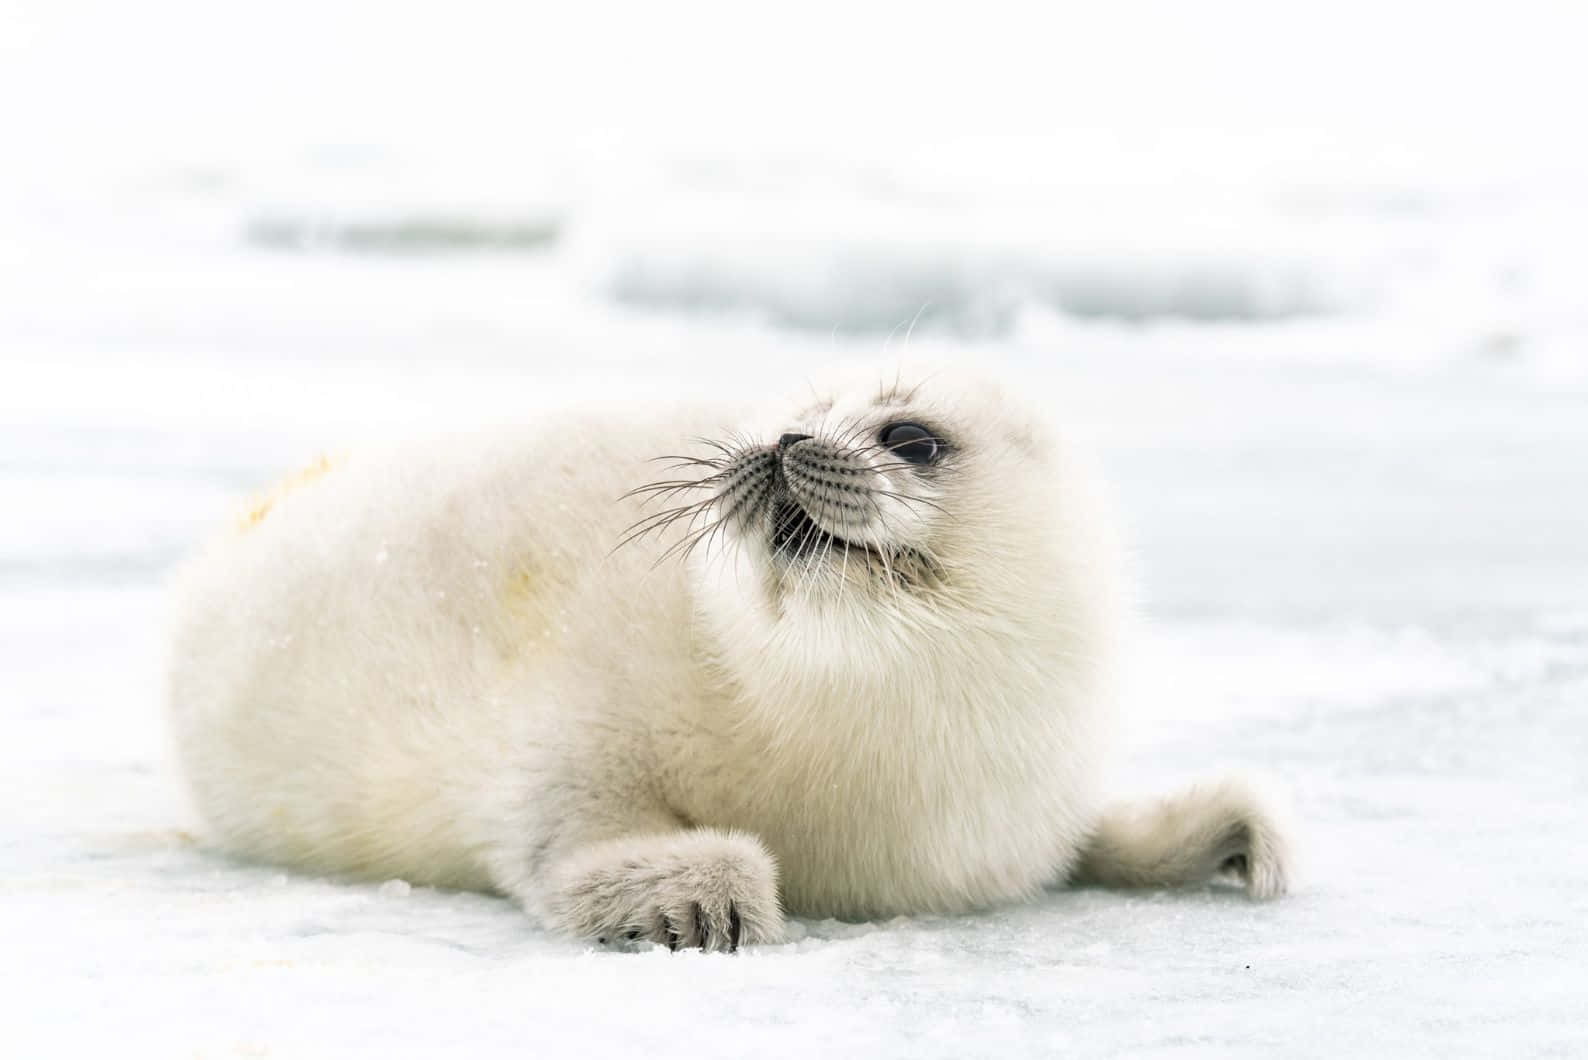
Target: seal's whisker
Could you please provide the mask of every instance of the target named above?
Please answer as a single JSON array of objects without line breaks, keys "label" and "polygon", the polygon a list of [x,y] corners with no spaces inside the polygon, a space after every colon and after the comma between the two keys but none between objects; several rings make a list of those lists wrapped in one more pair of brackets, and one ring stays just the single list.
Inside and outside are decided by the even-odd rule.
[{"label": "seal's whisker", "polygon": [[648,459],[648,462],[656,463],[669,460],[678,462],[678,466],[705,466],[720,470],[728,466],[728,462],[722,459],[697,457],[678,454],[663,454]]},{"label": "seal's whisker", "polygon": [[689,441],[718,451],[725,457],[731,460],[737,457],[736,453],[728,446],[718,439],[698,435],[689,437]]},{"label": "seal's whisker", "polygon": [[[847,454],[852,458],[863,459],[880,452],[891,452],[893,447],[879,443],[849,450]],[[948,444],[946,440],[933,436],[928,435],[919,440],[924,441],[931,441],[940,446],[944,446]],[[920,465],[910,463],[906,461],[898,461],[897,466],[904,466],[919,469]]]},{"label": "seal's whisker", "polygon": [[697,484],[656,487],[655,490],[637,491],[647,495],[641,496],[640,503],[641,507],[646,507],[659,502],[665,502],[677,500],[681,495],[707,487]]},{"label": "seal's whisker", "polygon": [[636,490],[624,495],[622,499],[628,499],[638,497],[641,506],[647,506],[655,503],[660,500],[674,500],[680,495],[705,487],[695,484],[677,484],[675,485],[659,485]]},{"label": "seal's whisker", "polygon": [[[806,551],[808,546],[814,541],[818,546],[824,545],[830,547],[836,539],[830,534],[824,533],[819,525],[813,520],[809,520],[801,537],[801,550]],[[824,556],[811,555],[801,582],[807,585]]]},{"label": "seal's whisker", "polygon": [[658,558],[657,563],[681,553],[681,559],[686,561],[696,548],[706,541],[712,540],[730,521],[743,515],[743,510],[748,503],[752,516],[761,503],[761,499],[767,491],[765,485],[752,487],[752,493],[739,499],[725,511],[719,510],[717,517],[702,527],[691,529]]},{"label": "seal's whisker", "polygon": [[842,552],[837,592],[840,596],[845,592],[848,584],[848,565],[850,550],[845,548]]},{"label": "seal's whisker", "polygon": [[703,506],[710,503],[709,499],[703,499],[655,512],[650,513],[634,521],[623,529],[623,533],[627,533],[638,528],[661,524],[676,514],[689,511]]},{"label": "seal's whisker", "polygon": [[653,569],[681,551],[686,559],[703,537],[712,532],[722,525],[723,520],[719,518],[701,527],[692,530],[659,555],[652,565]]},{"label": "seal's whisker", "polygon": [[862,417],[857,416],[847,418],[845,422],[851,425],[847,431],[841,436],[837,443],[840,448],[847,449],[864,433],[869,429],[870,425]]},{"label": "seal's whisker", "polygon": [[[768,482],[764,480],[749,485],[747,492],[732,500],[724,510],[719,502],[720,498],[714,497],[702,503],[702,508],[716,505],[720,510],[718,516],[707,530],[712,530],[726,525],[731,521],[753,516],[758,512],[770,490]],[[701,541],[703,533],[687,537],[663,554],[670,557],[682,544],[686,558]]]},{"label": "seal's whisker", "polygon": [[728,476],[721,475],[697,480],[670,480],[651,483],[637,487],[622,495],[619,501],[639,497],[642,505],[648,505],[659,499],[672,499],[695,491],[715,489]]},{"label": "seal's whisker", "polygon": [[660,495],[697,489],[708,488],[721,476],[711,476],[703,479],[671,480],[661,480],[635,487],[620,495],[618,499],[623,500],[642,495],[651,495],[646,499],[654,499],[655,495]]},{"label": "seal's whisker", "polygon": [[[880,475],[887,475],[900,471],[908,473],[919,470],[919,466],[902,461],[875,465],[868,469]],[[932,476],[933,480],[952,478],[959,475],[961,469],[955,468],[948,465],[940,465],[932,467]]]},{"label": "seal's whisker", "polygon": [[690,544],[683,552],[682,559],[687,561],[696,548],[703,545],[709,549],[720,534],[724,532],[727,520],[719,519],[712,524],[708,533]]},{"label": "seal's whisker", "polygon": [[[931,304],[930,300],[924,301],[911,320],[904,339],[904,346],[907,351],[916,325],[922,315]],[[911,391],[908,399],[913,399],[920,386],[918,386]]]},{"label": "seal's whisker", "polygon": [[874,494],[898,500],[909,505],[924,504],[946,515],[950,513],[941,504],[928,498],[904,494],[894,491],[873,487],[870,491]]},{"label": "seal's whisker", "polygon": [[[815,577],[820,565],[825,559],[828,549],[831,545],[833,539],[829,536],[824,540],[817,540],[817,552],[805,552],[805,561],[799,571],[797,591],[801,594],[808,592],[810,586]],[[807,528],[803,541],[809,541],[813,533],[812,528]]]},{"label": "seal's whisker", "polygon": [[721,520],[716,520],[707,527],[703,533],[697,535],[683,550],[681,556],[683,560],[687,561],[697,548],[704,547],[710,548],[715,540],[725,532],[726,523]]},{"label": "seal's whisker", "polygon": [[662,471],[667,472],[683,472],[687,470],[699,468],[710,475],[719,475],[731,473],[733,469],[731,465],[718,462],[702,462],[677,462],[663,466]]},{"label": "seal's whisker", "polygon": [[711,503],[709,499],[705,501],[677,507],[650,515],[625,528],[620,534],[620,539],[611,551],[615,552],[630,543],[653,532],[662,531],[683,519],[691,517],[708,508]]},{"label": "seal's whisker", "polygon": [[[884,580],[889,586],[893,594],[895,608],[898,606],[900,585],[910,585],[910,581],[895,565],[896,556],[892,554],[892,550],[883,550],[876,553],[883,569]],[[876,518],[882,523],[885,534],[896,541],[898,536],[880,505],[876,503],[875,498],[871,498]]]},{"label": "seal's whisker", "polygon": [[[842,593],[844,584],[843,577],[843,565],[847,563],[847,557],[850,550],[846,548],[838,549],[842,557],[840,573],[840,578],[835,584],[837,593]],[[834,540],[829,537],[822,560],[824,564],[828,562],[836,547]]]}]

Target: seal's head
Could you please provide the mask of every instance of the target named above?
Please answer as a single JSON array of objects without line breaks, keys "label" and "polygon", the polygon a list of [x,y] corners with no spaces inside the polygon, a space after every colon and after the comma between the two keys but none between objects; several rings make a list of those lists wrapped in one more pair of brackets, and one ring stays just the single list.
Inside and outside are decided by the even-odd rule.
[{"label": "seal's head", "polygon": [[991,380],[946,370],[844,381],[757,416],[722,437],[706,441],[710,454],[692,459],[701,475],[672,487],[695,493],[692,530],[683,539],[705,617],[721,639],[759,644],[754,654],[829,667],[845,658],[864,659],[873,670],[880,651],[913,657],[938,649],[964,650],[981,632],[1008,644],[1011,634],[1027,642],[1062,640],[1066,633],[1100,626],[1113,607],[1117,555],[1088,480],[1067,457],[1040,417]]}]

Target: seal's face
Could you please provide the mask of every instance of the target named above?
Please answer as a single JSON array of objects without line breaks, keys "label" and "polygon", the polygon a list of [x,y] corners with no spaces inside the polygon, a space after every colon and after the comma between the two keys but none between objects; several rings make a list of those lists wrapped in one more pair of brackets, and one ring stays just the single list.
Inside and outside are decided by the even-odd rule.
[{"label": "seal's face", "polygon": [[898,605],[920,600],[939,610],[971,595],[986,605],[986,589],[1024,578],[1034,546],[1050,517],[1048,447],[1041,430],[1006,395],[984,381],[936,373],[918,379],[841,385],[808,397],[802,404],[757,416],[724,438],[700,440],[710,452],[681,459],[680,467],[699,475],[644,487],[652,492],[692,501],[654,516],[641,530],[686,520],[689,530],[673,545],[710,570],[732,572],[730,592],[786,615],[801,602],[848,601],[865,606],[881,598]]},{"label": "seal's face", "polygon": [[750,445],[733,455],[717,487],[716,508],[736,539],[758,551],[774,574],[809,588],[821,571],[836,565],[839,581],[846,580],[851,565],[859,577],[878,577],[916,586],[933,577],[929,512],[941,503],[946,478],[954,471],[954,445],[944,427],[882,406],[833,421],[831,407],[818,407],[794,418],[793,429],[780,432],[774,442]]}]

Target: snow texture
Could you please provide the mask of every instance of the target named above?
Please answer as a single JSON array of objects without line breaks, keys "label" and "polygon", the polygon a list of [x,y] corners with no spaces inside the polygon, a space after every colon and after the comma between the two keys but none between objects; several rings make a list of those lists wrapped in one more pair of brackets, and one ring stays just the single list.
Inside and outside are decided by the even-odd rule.
[{"label": "snow texture", "polygon": [[[706,6],[697,20],[600,5],[542,28],[528,7],[464,4],[441,25],[382,8],[285,2],[254,16],[182,0],[127,5],[24,2],[0,14],[0,360],[0,776],[1,1055],[1291,1056],[1563,1056],[1588,1054],[1588,324],[1583,304],[1588,174],[1579,137],[1582,18],[1543,4],[1441,14],[1436,48],[1417,17],[1351,4],[1282,28],[1255,3],[1113,10],[1011,33],[844,12],[846,34],[795,24],[771,51],[728,48],[734,8]],[[707,378],[786,386],[831,358],[874,356],[904,347],[1000,362],[1103,457],[1136,549],[1143,600],[1121,791],[1149,791],[1230,767],[1265,771],[1292,791],[1308,864],[1294,896],[1263,906],[1216,887],[1175,893],[1053,892],[1028,907],[872,924],[797,922],[791,943],[728,955],[612,952],[544,935],[505,901],[387,883],[344,884],[238,863],[205,848],[169,763],[159,709],[164,577],[279,471],[366,437],[525,414],[593,387],[654,395]],[[586,71],[620,18],[644,45],[612,43],[622,77]],[[818,53],[837,59],[815,80],[800,65]]]}]

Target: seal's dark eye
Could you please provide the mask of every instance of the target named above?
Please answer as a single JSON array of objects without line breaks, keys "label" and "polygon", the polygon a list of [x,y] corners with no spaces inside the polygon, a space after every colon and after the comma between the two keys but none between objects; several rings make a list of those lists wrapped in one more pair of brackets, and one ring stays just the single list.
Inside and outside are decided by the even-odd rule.
[{"label": "seal's dark eye", "polygon": [[940,451],[940,444],[930,431],[919,424],[908,422],[885,425],[880,434],[880,441],[902,459],[916,464],[927,464],[935,460]]}]

